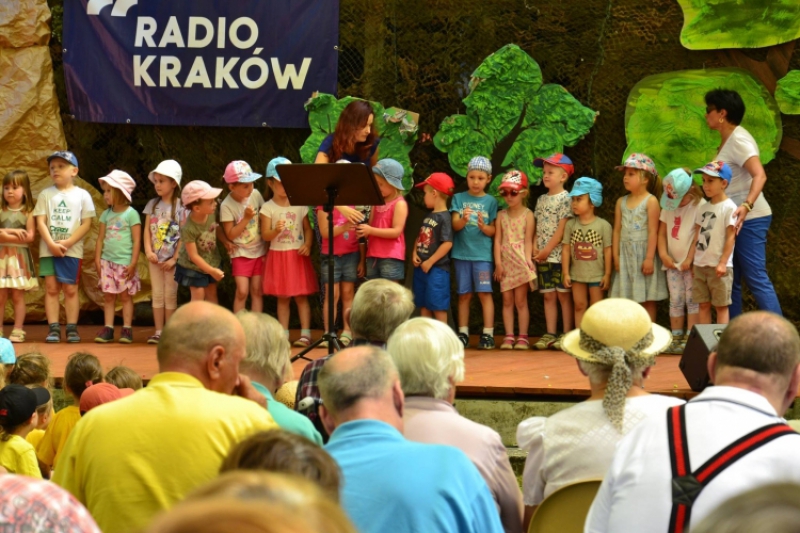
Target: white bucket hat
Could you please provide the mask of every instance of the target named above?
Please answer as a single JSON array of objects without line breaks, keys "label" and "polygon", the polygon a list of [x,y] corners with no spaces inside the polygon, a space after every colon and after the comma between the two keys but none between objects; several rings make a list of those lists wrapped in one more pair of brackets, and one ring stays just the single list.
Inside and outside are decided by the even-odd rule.
[{"label": "white bucket hat", "polygon": [[158,173],[171,178],[180,186],[182,177],[182,168],[178,162],[170,159],[171,160],[165,160],[159,163],[155,170],[151,171],[148,176],[149,180],[153,183],[155,183],[154,173]]}]

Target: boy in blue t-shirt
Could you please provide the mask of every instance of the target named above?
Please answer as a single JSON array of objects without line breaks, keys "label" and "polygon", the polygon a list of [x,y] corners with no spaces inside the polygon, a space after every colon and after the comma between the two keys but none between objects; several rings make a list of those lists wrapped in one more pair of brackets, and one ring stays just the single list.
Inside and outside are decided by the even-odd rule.
[{"label": "boy in blue t-shirt", "polygon": [[494,304],[492,296],[493,254],[493,241],[498,205],[494,197],[486,194],[485,189],[491,179],[492,167],[490,162],[486,157],[478,156],[469,161],[467,177],[468,190],[454,195],[451,207],[454,242],[451,254],[455,267],[457,293],[459,298],[458,311],[459,338],[466,348],[469,344],[469,310],[473,292],[477,292],[482,306],[484,326],[479,345],[479,349],[491,349],[495,348],[494,335]]}]

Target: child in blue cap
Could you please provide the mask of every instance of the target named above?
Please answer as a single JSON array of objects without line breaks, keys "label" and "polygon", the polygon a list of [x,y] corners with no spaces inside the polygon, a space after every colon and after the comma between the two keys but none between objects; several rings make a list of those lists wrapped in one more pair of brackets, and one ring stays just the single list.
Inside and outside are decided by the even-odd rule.
[{"label": "child in blue cap", "polygon": [[577,179],[570,194],[572,211],[575,217],[567,221],[562,242],[562,266],[564,286],[572,289],[576,328],[580,327],[583,315],[588,307],[603,299],[603,291],[609,290],[612,272],[612,228],[609,222],[595,215],[595,208],[602,205],[602,185],[595,179],[587,177]]}]

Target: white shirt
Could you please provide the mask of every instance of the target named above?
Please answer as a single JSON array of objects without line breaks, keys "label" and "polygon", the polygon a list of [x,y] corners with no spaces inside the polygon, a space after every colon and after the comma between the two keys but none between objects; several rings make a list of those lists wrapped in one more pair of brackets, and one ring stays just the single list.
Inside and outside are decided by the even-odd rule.
[{"label": "white shirt", "polygon": [[[715,267],[719,264],[725,244],[727,228],[736,225],[733,216],[737,208],[736,204],[729,198],[716,204],[708,202],[697,211],[695,222],[700,227],[694,260],[694,265],[704,267]],[[727,260],[727,267],[733,268],[733,249]]]},{"label": "white shirt", "polygon": [[[706,204],[706,200],[702,199],[697,203],[691,202],[684,206],[671,211],[666,210],[662,210],[660,214],[660,221],[665,223],[666,227],[666,233],[667,249],[669,254],[677,265],[683,262],[687,257],[689,252],[696,227],[695,222],[697,212]],[[667,270],[665,266],[661,269]]]},{"label": "white shirt", "polygon": [[[80,226],[82,221],[96,216],[95,208],[90,194],[82,188],[75,186],[63,191],[54,186],[41,190],[32,216],[46,216],[46,222],[49,233],[53,241],[61,241],[69,239]],[[66,256],[83,259],[83,238],[67,249]],[[40,240],[40,257],[53,257],[44,239]]]},{"label": "white shirt", "polygon": [[244,217],[244,211],[248,205],[254,209],[254,216],[248,223],[243,231],[233,242],[235,246],[234,251],[230,254],[231,258],[241,257],[250,258],[258,258],[266,255],[266,245],[261,236],[259,211],[264,203],[263,198],[258,190],[253,190],[246,203],[237,202],[230,194],[223,200],[220,209],[220,223],[231,222],[236,226]]},{"label": "white shirt", "polygon": [[[671,469],[666,416],[643,422],[620,442],[613,461],[590,510],[584,529],[584,533],[611,532],[664,533],[668,528],[672,506]],[[688,403],[686,409],[686,427],[691,470],[696,470],[715,454],[739,438],[763,426],[784,421],[764,397],[758,394],[737,387],[715,386],[707,389]],[[800,434],[780,437],[745,456],[715,477],[693,503],[690,526],[698,523],[712,511],[729,499],[763,485],[785,482],[800,484]]]},{"label": "white shirt", "polygon": [[[753,179],[752,175],[743,166],[749,158],[760,155],[758,145],[750,133],[738,125],[718,153],[715,159],[728,163],[732,172],[732,179],[726,190],[726,195],[738,206],[745,201],[750,190]],[[762,192],[758,197],[751,212],[746,216],[746,220],[772,215],[771,209]]]},{"label": "white shirt", "polygon": [[307,217],[308,213],[308,207],[298,206],[289,206],[283,207],[270,200],[261,207],[260,214],[269,218],[271,222],[270,229],[274,229],[279,221],[284,221],[285,225],[283,231],[276,236],[270,243],[270,251],[278,251],[297,250],[305,244],[304,237],[303,218]]},{"label": "white shirt", "polygon": [[669,407],[686,403],[680,399],[654,394],[626,399],[622,434],[613,426],[604,411],[601,400],[585,401],[547,417],[532,417],[520,423],[517,430],[517,445],[528,452],[523,475],[523,495],[525,506],[538,506],[543,499],[559,488],[582,480],[603,478],[613,458],[618,442],[637,425],[651,417],[661,417]]}]

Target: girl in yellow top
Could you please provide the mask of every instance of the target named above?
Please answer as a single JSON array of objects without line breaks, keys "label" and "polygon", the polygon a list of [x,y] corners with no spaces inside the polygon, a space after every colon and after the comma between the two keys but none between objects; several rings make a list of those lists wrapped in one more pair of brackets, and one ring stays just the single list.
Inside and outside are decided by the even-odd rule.
[{"label": "girl in yellow top", "polygon": [[[8,377],[8,383],[22,385],[31,388],[36,387],[51,388],[51,381],[50,360],[44,355],[37,352],[31,352],[18,356],[14,368]],[[52,416],[53,408],[52,399],[43,406],[37,407],[38,423],[36,428],[31,431],[25,439],[37,449]]]},{"label": "girl in yellow top", "polygon": [[73,398],[73,404],[57,412],[53,417],[43,437],[36,450],[39,461],[48,468],[56,468],[59,454],[63,448],[72,430],[80,419],[79,403],[81,395],[89,386],[103,381],[102,367],[97,357],[88,353],[78,352],[71,355],[66,366],[63,386],[65,392]]},{"label": "girl in yellow top", "polygon": [[38,417],[36,411],[38,405],[45,404],[51,399],[48,390],[41,387],[29,388],[20,385],[12,384],[0,389],[0,428],[2,432],[0,436],[0,466],[4,467],[9,473],[24,475],[36,478],[42,477],[33,446],[24,439],[38,423]]}]

